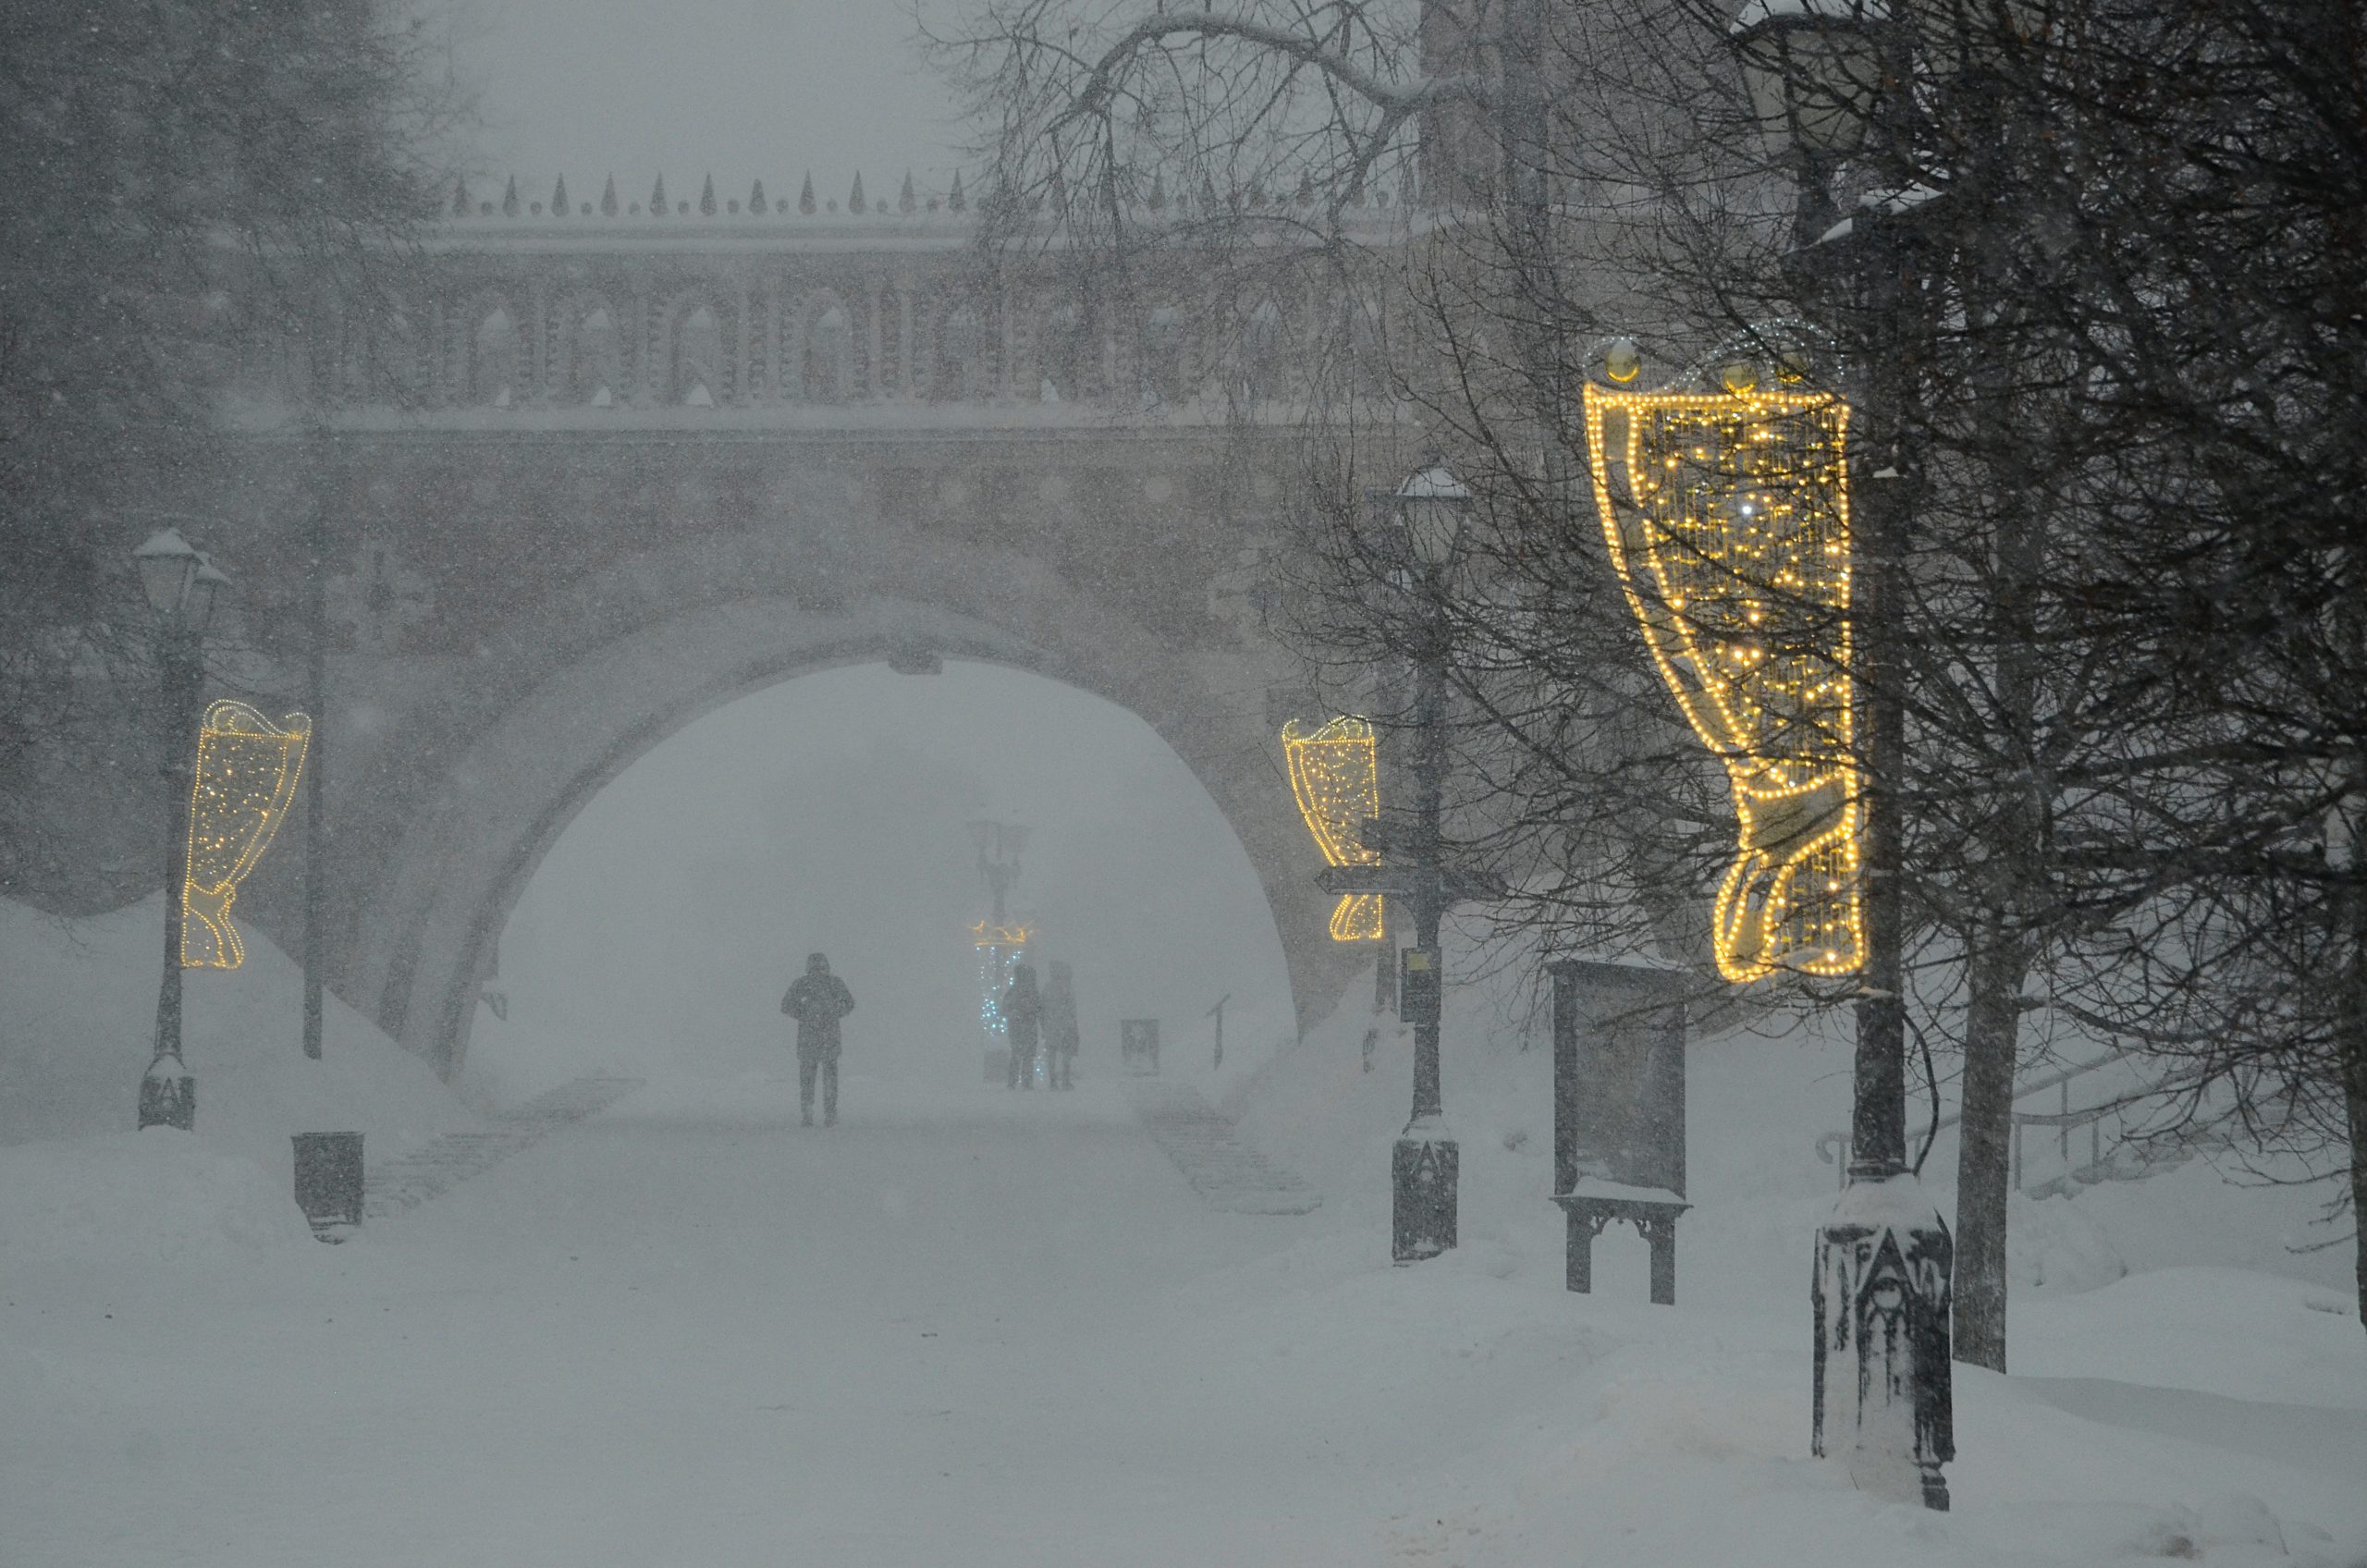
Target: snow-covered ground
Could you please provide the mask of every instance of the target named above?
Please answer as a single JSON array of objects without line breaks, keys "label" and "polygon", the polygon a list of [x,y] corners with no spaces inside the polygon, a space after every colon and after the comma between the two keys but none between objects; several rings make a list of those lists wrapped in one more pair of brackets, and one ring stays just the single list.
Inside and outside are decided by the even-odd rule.
[{"label": "snow-covered ground", "polygon": [[2232,1189],[2201,1165],[2019,1208],[2012,1378],[1959,1370],[1953,1514],[1876,1504],[1808,1455],[1808,1239],[1834,1180],[1813,1142],[1846,1108],[1840,1046],[1814,1038],[1704,1041],[1692,1065],[1692,1198],[1679,1238],[1679,1306],[1645,1305],[1640,1243],[1615,1231],[1599,1243],[1596,1294],[1562,1291],[1559,1216],[1544,1199],[1551,1129],[1544,1053],[1490,1032],[1490,998],[1466,995],[1450,1015],[1447,1103],[1464,1147],[1463,1248],[1418,1269],[1386,1266],[1385,1169],[1409,1067],[1393,1033],[1363,1072],[1360,1019],[1342,1019],[1252,1074],[1174,1062],[1326,1197],[1307,1217],[1220,1215],[1204,1207],[1132,1116],[1113,1060],[1088,1053],[1075,1095],[1011,1095],[967,1079],[865,1073],[855,1037],[840,1129],[796,1129],[794,1085],[765,1072],[660,1081],[339,1248],[314,1243],[286,1196],[288,1132],[362,1125],[373,1148],[481,1124],[409,1059],[340,1011],[325,1064],[295,1053],[293,966],[256,938],[248,970],[192,989],[199,1134],[123,1132],[145,1045],[153,907],[69,928],[0,906],[0,1564],[17,1565],[739,1564],[2083,1564],[2151,1560],[2351,1568],[2367,1558],[2367,1353],[2341,1247],[2308,1256],[2310,1195]]}]

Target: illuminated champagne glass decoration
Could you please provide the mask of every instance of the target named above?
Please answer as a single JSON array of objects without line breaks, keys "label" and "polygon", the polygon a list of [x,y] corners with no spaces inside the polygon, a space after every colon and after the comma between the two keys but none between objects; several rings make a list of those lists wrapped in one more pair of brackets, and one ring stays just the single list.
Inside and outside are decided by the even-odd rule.
[{"label": "illuminated champagne glass decoration", "polygon": [[236,969],[244,962],[243,943],[229,917],[239,883],[251,873],[273,840],[300,779],[312,723],[304,714],[290,715],[278,726],[244,703],[219,699],[205,709],[199,732],[190,811],[180,949],[182,966]]},{"label": "illuminated champagne glass decoration", "polygon": [[1726,767],[1738,818],[1737,856],[1723,879],[1714,907],[1715,953],[1723,975],[1746,982],[1784,968],[1825,976],[1854,972],[1863,964],[1860,781],[1852,749],[1849,624],[1851,545],[1845,464],[1848,407],[1825,394],[1763,389],[1754,368],[1721,366],[1722,394],[1647,393],[1585,387],[1586,429],[1594,485],[1613,561],[1656,665],[1694,730]]},{"label": "illuminated champagne glass decoration", "polygon": [[[1378,864],[1381,855],[1365,847],[1360,837],[1364,823],[1379,815],[1380,802],[1376,741],[1371,724],[1364,718],[1340,717],[1311,729],[1294,719],[1281,732],[1289,777],[1300,813],[1329,865]],[[1331,916],[1328,928],[1334,941],[1378,941],[1385,936],[1383,897],[1376,893],[1343,895]]]}]

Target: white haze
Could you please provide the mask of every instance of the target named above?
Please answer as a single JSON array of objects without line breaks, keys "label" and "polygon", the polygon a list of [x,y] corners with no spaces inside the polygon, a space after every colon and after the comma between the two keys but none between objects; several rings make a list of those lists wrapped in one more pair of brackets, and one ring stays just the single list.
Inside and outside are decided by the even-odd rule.
[{"label": "white haze", "polygon": [[[1043,931],[1037,956],[1073,962],[1088,1060],[1112,1065],[1120,1016],[1161,1017],[1170,1040],[1196,1040],[1202,1012],[1228,991],[1228,1050],[1260,1051],[1293,1026],[1287,982],[1272,917],[1246,856],[1215,805],[1178,756],[1134,715],[1073,688],[1010,668],[954,662],[938,677],[905,677],[871,665],[804,676],[735,701],[685,727],[594,795],[533,875],[503,935],[497,982],[518,1030],[582,1042],[586,1060],[707,1076],[789,1070],[779,996],[810,950],[826,950],[859,999],[846,1036],[850,1072],[975,1081],[979,1070],[975,976],[966,925],[985,915],[987,898],[965,823],[979,816],[1025,823],[1034,831],[1012,908]],[[472,1052],[499,1051],[506,1032],[484,1028]]]},{"label": "white haze", "polygon": [[664,173],[670,196],[695,200],[704,177],[714,175],[719,199],[744,197],[753,179],[763,178],[769,197],[794,199],[808,169],[821,199],[842,198],[859,171],[871,196],[892,198],[908,169],[925,190],[948,183],[963,132],[914,46],[914,9],[901,0],[460,0],[453,68],[477,90],[484,124],[472,137],[480,172],[497,180],[516,173],[523,199],[546,196],[550,179],[563,173],[579,198],[597,200],[605,178],[616,175],[620,202],[644,199],[654,177]]}]

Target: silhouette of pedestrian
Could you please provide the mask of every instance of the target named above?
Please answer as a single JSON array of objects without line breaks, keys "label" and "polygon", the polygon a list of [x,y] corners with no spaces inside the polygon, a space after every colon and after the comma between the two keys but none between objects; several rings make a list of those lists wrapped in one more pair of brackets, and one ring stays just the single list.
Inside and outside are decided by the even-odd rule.
[{"label": "silhouette of pedestrian", "polygon": [[1011,1047],[1008,1087],[1032,1089],[1035,1062],[1039,1042],[1043,1006],[1034,969],[1023,962],[1014,965],[1010,984],[1000,1004]]},{"label": "silhouette of pedestrian", "polygon": [[1043,1043],[1047,1057],[1048,1086],[1058,1089],[1073,1089],[1073,1065],[1080,1045],[1080,1032],[1070,963],[1055,960],[1049,964],[1049,978],[1043,996]]},{"label": "silhouette of pedestrian", "polygon": [[802,1119],[802,1124],[811,1127],[817,1075],[822,1084],[825,1126],[836,1125],[839,1085],[839,1063],[841,1048],[840,1020],[853,1010],[854,1001],[845,983],[831,973],[825,954],[810,954],[805,973],[791,984],[781,1001],[781,1011],[796,1020]]}]

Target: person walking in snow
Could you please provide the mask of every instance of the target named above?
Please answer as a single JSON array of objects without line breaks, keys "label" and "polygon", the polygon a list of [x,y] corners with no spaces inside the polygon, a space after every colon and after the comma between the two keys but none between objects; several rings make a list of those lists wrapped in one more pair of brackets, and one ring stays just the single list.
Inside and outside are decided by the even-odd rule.
[{"label": "person walking in snow", "polygon": [[1071,965],[1063,961],[1053,961],[1049,965],[1049,978],[1043,996],[1043,1043],[1047,1057],[1048,1086],[1056,1089],[1073,1089],[1073,1063],[1081,1043]]},{"label": "person walking in snow", "polygon": [[1043,1015],[1043,1002],[1033,968],[1023,962],[1014,965],[1011,980],[1000,1004],[1011,1047],[1008,1087],[1031,1089]]},{"label": "person walking in snow", "polygon": [[825,1126],[836,1126],[841,1039],[840,1021],[853,1010],[854,1002],[846,983],[831,973],[826,955],[816,952],[808,956],[806,972],[791,984],[781,1001],[781,1011],[796,1020],[803,1126],[812,1126],[817,1075],[822,1084]]}]

